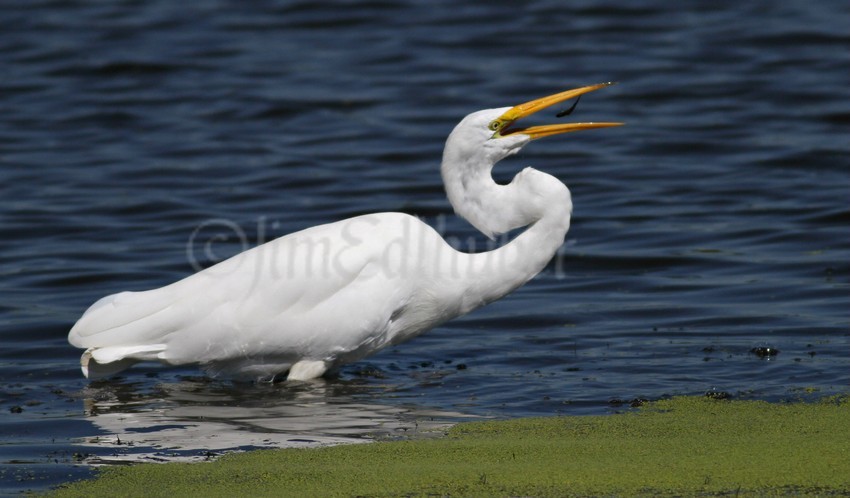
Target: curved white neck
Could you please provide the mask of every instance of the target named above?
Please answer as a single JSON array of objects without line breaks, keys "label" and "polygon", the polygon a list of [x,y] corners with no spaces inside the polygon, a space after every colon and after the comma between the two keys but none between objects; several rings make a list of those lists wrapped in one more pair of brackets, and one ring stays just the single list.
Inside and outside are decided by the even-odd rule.
[{"label": "curved white neck", "polygon": [[529,139],[520,135],[510,139],[502,139],[497,146],[488,140],[476,147],[469,147],[467,143],[474,143],[473,139],[467,136],[468,131],[460,125],[449,136],[444,150],[441,171],[447,195],[456,213],[468,221],[490,239],[516,228],[529,225],[539,217],[539,213],[529,213],[521,203],[524,199],[516,199],[522,194],[520,187],[529,185],[518,185],[516,181],[523,176],[521,172],[510,185],[499,185],[492,179],[492,169],[497,162],[505,157],[517,153]]},{"label": "curved white neck", "polygon": [[489,168],[484,171],[469,168],[465,171],[444,173],[447,195],[457,214],[465,219],[490,239],[494,240],[496,236],[533,223],[537,218],[518,208],[516,197],[518,193],[515,184],[499,185],[493,179]]},{"label": "curved white neck", "polygon": [[562,244],[569,228],[572,205],[570,193],[567,187],[555,177],[528,167],[518,173],[508,185],[499,185],[493,180],[491,172],[495,164],[506,157],[514,154],[530,141],[531,137],[519,133],[493,140],[484,124],[505,109],[475,113],[464,119],[452,132],[446,142],[441,170],[448,198],[456,213],[467,220],[491,239],[496,235],[524,226],[529,227],[510,242],[494,250],[476,254],[461,254],[444,277],[452,281],[451,286],[459,292],[454,298],[459,300],[459,312],[464,313],[502,297],[525,283],[539,273],[553,257]]},{"label": "curved white neck", "polygon": [[[528,226],[526,230],[502,247],[486,252],[463,255],[451,272],[462,290],[460,309],[464,313],[505,296],[538,274],[552,258],[563,243],[570,224],[572,204],[569,189],[554,177],[530,168],[523,170],[507,185],[497,185],[490,175],[491,167],[486,169],[486,178],[457,178],[453,184],[450,178],[446,179],[449,198],[458,214],[467,219],[488,235],[504,232],[517,227]],[[451,176],[451,169],[447,173],[444,168],[444,176]]]},{"label": "curved white neck", "polygon": [[551,206],[542,217],[507,244],[492,251],[465,255],[457,269],[457,274],[464,283],[461,299],[461,312],[465,313],[505,296],[530,280],[543,270],[562,245],[570,225],[571,203],[565,186],[567,194],[565,202]]}]

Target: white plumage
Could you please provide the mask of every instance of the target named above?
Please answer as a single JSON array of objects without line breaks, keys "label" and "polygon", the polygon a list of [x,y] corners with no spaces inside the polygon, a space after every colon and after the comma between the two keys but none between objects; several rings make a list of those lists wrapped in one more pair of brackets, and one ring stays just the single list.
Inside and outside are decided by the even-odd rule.
[{"label": "white plumage", "polygon": [[596,89],[604,84],[568,91],[511,108],[480,111],[467,116],[449,135],[443,156],[442,173],[449,198],[457,213],[490,237],[518,227],[532,225],[504,247],[488,252],[468,255],[451,248],[434,229],[414,217],[399,213],[377,213],[310,228],[260,245],[170,285],[158,289],[109,295],[93,304],[70,330],[69,343],[85,350],[81,359],[83,373],[91,379],[112,375],[140,361],[157,361],[173,365],[199,363],[212,374],[268,380],[286,372],[288,380],[305,380],[321,376],[330,368],[358,360],[389,345],[405,341],[439,324],[506,295],[541,271],[563,242],[569,225],[572,206],[568,188],[555,178],[527,167],[507,185],[497,185],[490,174],[494,163],[516,152],[534,138],[586,128],[614,126],[619,123],[576,123],[509,130],[515,120],[553,104]]}]

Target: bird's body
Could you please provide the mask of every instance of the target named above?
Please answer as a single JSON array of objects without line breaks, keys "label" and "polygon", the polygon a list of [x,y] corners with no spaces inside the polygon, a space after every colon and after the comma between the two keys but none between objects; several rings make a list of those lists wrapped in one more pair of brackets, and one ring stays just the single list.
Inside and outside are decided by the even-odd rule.
[{"label": "bird's body", "polygon": [[[376,213],[309,228],[260,245],[168,286],[143,292],[123,292],[105,297],[89,307],[68,335],[72,345],[86,349],[81,361],[84,374],[91,378],[106,377],[140,361],[157,361],[174,365],[198,363],[214,374],[268,380],[286,372],[289,380],[304,380],[322,376],[329,368],[355,361],[392,344],[399,343],[508,294],[540,272],[562,244],[569,227],[572,205],[568,188],[552,176],[527,167],[508,185],[496,185],[490,173],[493,165],[537,137],[552,134],[552,127],[537,127],[502,135],[512,119],[497,129],[490,127],[517,107],[475,112],[463,120],[449,136],[444,153],[442,171],[449,198],[457,211],[488,236],[531,224],[508,244],[492,251],[470,255],[451,248],[434,229],[413,216],[399,213]],[[578,123],[558,131],[615,125]],[[603,85],[575,90],[580,94]]]}]

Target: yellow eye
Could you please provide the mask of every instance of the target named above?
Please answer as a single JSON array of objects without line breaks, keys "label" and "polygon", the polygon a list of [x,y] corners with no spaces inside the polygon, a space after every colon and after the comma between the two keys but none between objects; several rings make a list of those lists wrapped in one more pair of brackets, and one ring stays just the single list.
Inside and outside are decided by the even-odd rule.
[{"label": "yellow eye", "polygon": [[498,131],[500,128],[500,122],[496,120],[497,121],[492,121],[489,125],[489,129],[493,131]]}]

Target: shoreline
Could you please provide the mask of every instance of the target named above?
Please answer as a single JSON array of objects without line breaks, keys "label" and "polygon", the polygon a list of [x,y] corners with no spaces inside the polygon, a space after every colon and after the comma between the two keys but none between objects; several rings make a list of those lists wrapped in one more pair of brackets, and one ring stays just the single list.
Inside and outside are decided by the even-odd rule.
[{"label": "shoreline", "polygon": [[649,403],[637,410],[611,415],[567,416],[459,423],[448,430],[444,437],[303,449],[260,450],[226,455],[211,463],[144,464],[104,469],[95,479],[66,484],[48,494],[52,496],[196,496],[271,495],[304,496],[398,496],[402,495],[479,496],[696,495],[755,494],[850,495],[850,396],[841,395],[814,402],[769,403],[762,401],[735,401],[685,396]]}]

